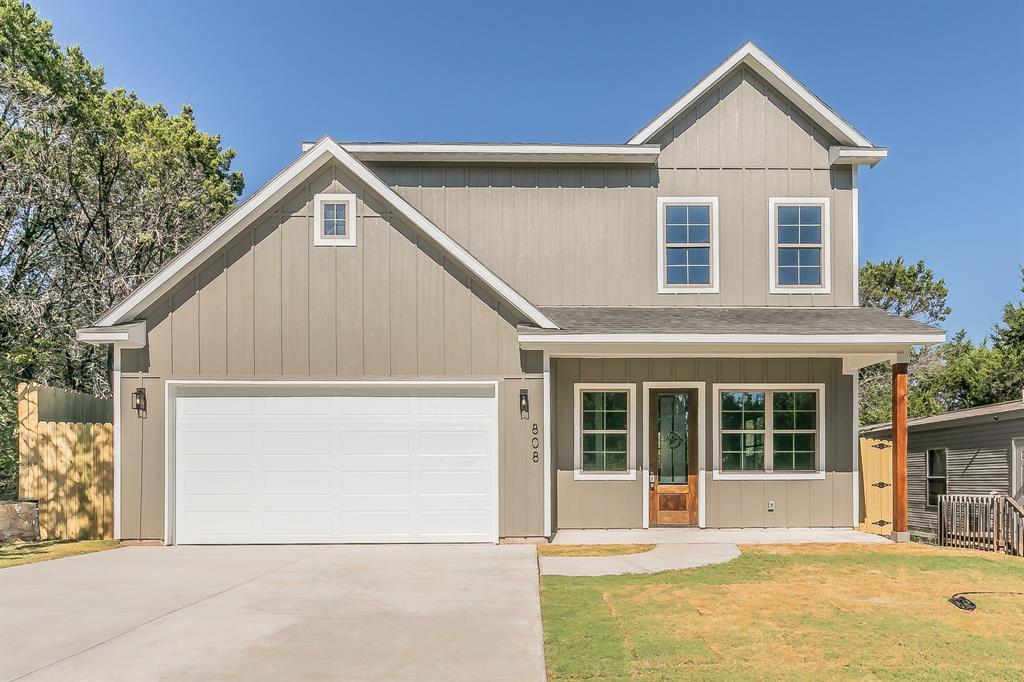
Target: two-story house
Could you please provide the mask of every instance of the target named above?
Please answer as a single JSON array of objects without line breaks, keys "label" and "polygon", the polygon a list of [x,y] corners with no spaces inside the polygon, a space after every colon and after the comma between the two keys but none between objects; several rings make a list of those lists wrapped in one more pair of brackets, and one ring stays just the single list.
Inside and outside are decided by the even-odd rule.
[{"label": "two-story house", "polygon": [[[95,324],[78,332],[83,341],[114,344],[116,537],[180,543],[441,542],[548,536],[562,528],[731,527],[854,527],[858,521],[857,369],[882,360],[901,364],[911,345],[942,342],[940,330],[858,306],[858,170],[887,156],[757,47],[747,43],[625,144],[487,144],[345,143],[324,137]],[[898,401],[906,377],[897,371]]]}]

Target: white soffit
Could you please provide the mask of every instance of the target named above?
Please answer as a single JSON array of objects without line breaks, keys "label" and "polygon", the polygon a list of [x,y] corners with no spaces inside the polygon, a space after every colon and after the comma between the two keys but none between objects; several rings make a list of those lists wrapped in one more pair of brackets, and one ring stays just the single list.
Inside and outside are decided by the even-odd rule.
[{"label": "white soffit", "polygon": [[656,163],[661,151],[659,145],[603,145],[547,144],[441,143],[345,143],[340,145],[360,160],[367,161],[388,161],[485,162],[554,163],[612,163],[652,165]]},{"label": "white soffit", "polygon": [[628,144],[647,144],[682,113],[723,80],[737,67],[746,65],[799,107],[802,112],[844,145],[856,147],[873,147],[872,143],[850,124],[837,114],[794,77],[753,43],[747,42],[680,98],[628,141]]},{"label": "white soffit", "polygon": [[879,147],[856,147],[832,146],[829,150],[829,165],[847,165],[851,166],[864,165],[873,166],[887,157],[888,149]]},{"label": "white soffit", "polygon": [[375,174],[329,137],[324,137],[196,241],[96,322],[96,327],[108,327],[133,318],[188,275],[205,257],[223,246],[248,226],[267,209],[305,181],[329,159],[333,157],[375,193],[392,206],[446,252],[487,285],[509,305],[541,328],[554,329],[559,328],[537,308],[397,194]]},{"label": "white soffit", "polygon": [[131,323],[111,326],[89,327],[76,330],[76,339],[82,342],[97,345],[116,343],[123,348],[142,348],[146,345],[147,335],[147,324],[144,320]]}]

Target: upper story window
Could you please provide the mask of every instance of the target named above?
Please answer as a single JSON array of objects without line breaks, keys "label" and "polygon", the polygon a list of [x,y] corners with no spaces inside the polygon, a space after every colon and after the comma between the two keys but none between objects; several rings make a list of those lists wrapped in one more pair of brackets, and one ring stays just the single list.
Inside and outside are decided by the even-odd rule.
[{"label": "upper story window", "polygon": [[691,198],[687,197],[664,197],[658,199],[658,245],[659,293],[691,293],[698,292],[713,293],[718,291],[719,285],[718,224],[718,197]]},{"label": "upper story window", "polygon": [[828,198],[771,198],[769,202],[770,244],[770,293],[830,293],[830,203]]},{"label": "upper story window", "polygon": [[314,195],[314,230],[313,234],[314,244],[320,246],[354,246],[356,242],[356,200],[354,194],[344,194],[331,193]]}]

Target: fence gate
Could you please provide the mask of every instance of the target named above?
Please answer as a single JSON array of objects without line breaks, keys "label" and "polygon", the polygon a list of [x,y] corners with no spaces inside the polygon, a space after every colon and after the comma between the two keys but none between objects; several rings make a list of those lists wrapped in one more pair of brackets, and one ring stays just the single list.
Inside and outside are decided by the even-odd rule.
[{"label": "fence gate", "polygon": [[77,393],[31,384],[19,384],[18,390],[19,470],[19,499],[38,501],[40,536],[44,539],[108,539],[113,537],[113,438],[111,401]]},{"label": "fence gate", "polygon": [[891,535],[893,528],[893,497],[892,442],[888,440],[861,438],[860,443],[861,516],[859,529],[863,532],[884,535]]}]

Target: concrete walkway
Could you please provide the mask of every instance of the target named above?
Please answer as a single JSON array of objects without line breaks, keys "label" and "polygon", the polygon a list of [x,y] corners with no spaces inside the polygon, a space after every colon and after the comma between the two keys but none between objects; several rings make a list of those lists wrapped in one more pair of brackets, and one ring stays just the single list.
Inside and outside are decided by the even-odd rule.
[{"label": "concrete walkway", "polygon": [[559,530],[552,544],[647,544],[680,543],[687,544],[724,543],[740,545],[745,544],[794,544],[817,543],[885,543],[892,542],[886,537],[864,533],[850,529],[713,529],[686,528],[652,528],[648,529],[602,530]]},{"label": "concrete walkway", "polygon": [[634,554],[594,557],[540,557],[540,570],[542,575],[585,576],[594,576],[636,573],[648,573],[691,568],[712,564],[724,563],[740,556],[740,551],[735,544],[704,543],[700,544],[658,544],[651,551]]},{"label": "concrete walkway", "polygon": [[543,680],[545,675],[535,547],[519,545],[132,547],[0,570],[0,680],[314,680]]}]

